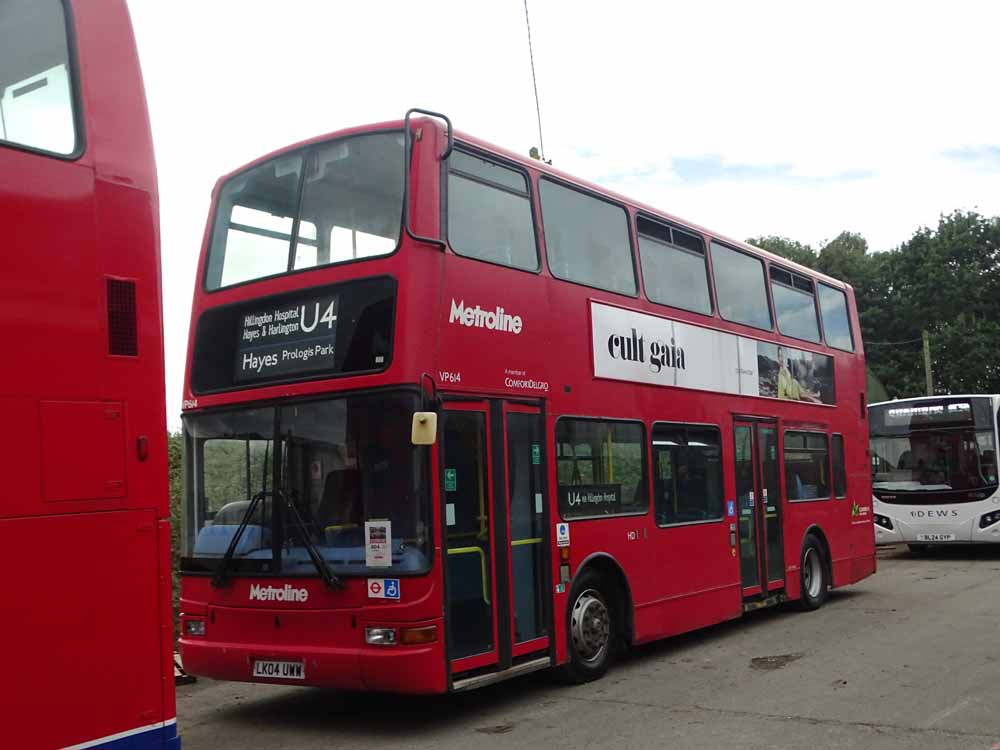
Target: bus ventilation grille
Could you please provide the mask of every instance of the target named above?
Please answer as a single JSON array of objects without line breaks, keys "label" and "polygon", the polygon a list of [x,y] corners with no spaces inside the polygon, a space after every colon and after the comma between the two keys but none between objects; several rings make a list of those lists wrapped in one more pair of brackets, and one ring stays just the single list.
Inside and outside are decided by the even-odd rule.
[{"label": "bus ventilation grille", "polygon": [[137,356],[136,286],[134,281],[108,278],[107,283],[107,301],[109,348],[109,354],[117,356]]}]

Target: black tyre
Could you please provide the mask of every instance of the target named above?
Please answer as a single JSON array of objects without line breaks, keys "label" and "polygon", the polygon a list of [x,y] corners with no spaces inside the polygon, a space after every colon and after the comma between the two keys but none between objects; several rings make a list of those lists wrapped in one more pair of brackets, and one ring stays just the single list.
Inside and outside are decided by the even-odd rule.
[{"label": "black tyre", "polygon": [[810,611],[815,610],[822,606],[827,597],[829,584],[827,562],[823,545],[815,535],[807,533],[803,545],[800,566],[800,606],[803,610]]},{"label": "black tyre", "polygon": [[617,639],[617,614],[614,608],[618,599],[613,594],[613,590],[599,573],[593,570],[585,570],[575,581],[570,593],[567,615],[567,636],[570,661],[561,668],[561,675],[565,681],[577,684],[596,680],[605,674],[612,660]]}]

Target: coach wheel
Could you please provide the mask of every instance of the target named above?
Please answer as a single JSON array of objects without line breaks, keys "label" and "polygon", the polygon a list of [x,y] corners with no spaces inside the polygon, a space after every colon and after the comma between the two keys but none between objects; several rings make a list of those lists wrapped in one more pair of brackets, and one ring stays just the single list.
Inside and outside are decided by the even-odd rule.
[{"label": "coach wheel", "polygon": [[588,570],[580,575],[571,593],[570,604],[567,614],[567,630],[570,661],[563,669],[563,675],[569,682],[582,683],[599,678],[606,672],[611,660],[616,636],[615,614],[608,586],[598,573]]},{"label": "coach wheel", "polygon": [[828,587],[827,572],[823,547],[817,538],[810,533],[804,540],[800,570],[801,607],[806,610],[816,610],[825,602]]}]

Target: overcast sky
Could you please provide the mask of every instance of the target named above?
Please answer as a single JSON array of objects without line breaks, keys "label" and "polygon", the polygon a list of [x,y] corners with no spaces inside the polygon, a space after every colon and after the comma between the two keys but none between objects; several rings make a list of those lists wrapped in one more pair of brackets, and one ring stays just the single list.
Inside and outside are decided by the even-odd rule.
[{"label": "overcast sky", "polygon": [[[1000,106],[996,31],[1000,26],[1000,3],[780,2],[529,2],[546,155],[560,168],[736,238],[776,233],[816,245],[844,230],[861,232],[875,251],[896,247],[922,225],[935,225],[939,214],[960,208],[1000,215]],[[211,189],[217,177],[270,150],[343,127],[401,117],[411,105],[444,111],[460,129],[524,154],[538,139],[522,0],[394,2],[319,0],[130,0],[152,122],[160,186],[168,426],[178,427],[191,296]]]}]

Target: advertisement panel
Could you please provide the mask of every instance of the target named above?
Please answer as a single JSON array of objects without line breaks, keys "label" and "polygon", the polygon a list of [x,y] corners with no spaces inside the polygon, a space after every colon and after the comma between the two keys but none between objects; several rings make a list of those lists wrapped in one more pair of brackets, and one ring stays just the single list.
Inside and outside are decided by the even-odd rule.
[{"label": "advertisement panel", "polygon": [[724,393],[828,404],[835,403],[833,357],[633,311],[592,302],[591,313],[595,377]]}]

